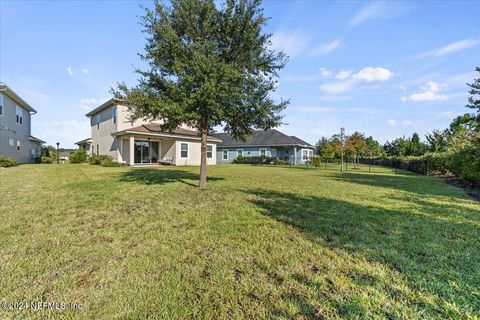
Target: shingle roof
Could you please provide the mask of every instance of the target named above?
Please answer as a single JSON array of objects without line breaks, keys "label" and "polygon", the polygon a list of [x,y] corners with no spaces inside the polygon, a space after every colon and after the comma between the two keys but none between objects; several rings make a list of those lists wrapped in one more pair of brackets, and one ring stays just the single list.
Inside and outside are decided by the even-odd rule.
[{"label": "shingle roof", "polygon": [[233,138],[230,133],[218,133],[213,136],[223,141],[217,145],[220,147],[225,147],[248,146],[294,146],[296,145],[310,147],[314,148],[312,145],[294,136],[288,136],[274,129],[269,130],[263,130],[253,131],[252,135],[248,138],[246,142],[241,141]]},{"label": "shingle roof", "polygon": [[[129,132],[133,132],[149,134],[150,133],[152,134],[163,135],[193,138],[200,139],[200,134],[196,131],[187,129],[179,127],[171,131],[161,131],[160,124],[154,123],[150,123],[128,129],[117,133],[118,135],[125,134]],[[218,138],[211,136],[207,136],[207,140],[219,141]]]}]

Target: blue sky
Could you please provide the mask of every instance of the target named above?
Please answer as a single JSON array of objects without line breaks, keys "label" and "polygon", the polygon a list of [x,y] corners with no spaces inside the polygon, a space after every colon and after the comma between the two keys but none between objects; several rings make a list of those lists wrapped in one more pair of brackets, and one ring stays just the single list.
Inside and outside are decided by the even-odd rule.
[{"label": "blue sky", "polygon": [[[347,132],[360,131],[373,136],[382,142],[403,135],[410,136],[414,131],[423,134],[437,128],[445,128],[455,116],[466,112],[467,87],[465,83],[478,76],[473,70],[480,65],[480,2],[435,2],[431,1],[411,2],[378,2],[264,1],[265,15],[271,17],[267,31],[273,34],[273,47],[284,50],[290,57],[288,65],[281,73],[276,98],[290,99],[291,103],[285,112],[285,124],[279,129],[314,143],[322,136],[336,133],[343,125]],[[89,136],[89,121],[85,113],[109,98],[109,89],[121,80],[133,86],[138,76],[132,70],[143,65],[136,53],[143,52],[144,38],[137,17],[144,12],[139,5],[152,6],[150,1],[3,1],[0,6],[0,81],[5,82],[39,111],[33,118],[32,133],[52,144],[58,141],[65,147],[74,147],[73,143]]]}]

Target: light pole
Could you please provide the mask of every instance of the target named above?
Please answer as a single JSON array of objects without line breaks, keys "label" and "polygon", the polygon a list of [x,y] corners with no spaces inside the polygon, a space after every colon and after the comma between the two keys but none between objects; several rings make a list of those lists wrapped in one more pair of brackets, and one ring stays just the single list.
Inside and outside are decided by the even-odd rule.
[{"label": "light pole", "polygon": [[344,155],[344,136],[345,130],[342,126],[340,135],[341,139],[341,172],[343,172]]},{"label": "light pole", "polygon": [[61,143],[58,142],[56,143],[57,147],[57,164],[59,164],[59,144]]}]

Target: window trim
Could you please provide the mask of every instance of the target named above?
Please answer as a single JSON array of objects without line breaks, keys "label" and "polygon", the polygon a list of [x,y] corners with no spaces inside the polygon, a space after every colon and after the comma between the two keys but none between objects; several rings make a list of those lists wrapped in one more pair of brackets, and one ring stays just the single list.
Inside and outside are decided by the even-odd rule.
[{"label": "window trim", "polygon": [[117,118],[117,108],[118,107],[114,106],[112,108],[112,123],[115,124],[116,124]]},{"label": "window trim", "polygon": [[[16,109],[15,107],[15,115],[16,123],[20,125],[23,125],[23,108],[18,105],[15,105]],[[21,114],[22,115],[18,115],[18,110],[20,110]]]},{"label": "window trim", "polygon": [[259,157],[262,157],[262,150],[266,152],[265,153],[264,157],[267,157],[267,148],[259,148]]},{"label": "window trim", "polygon": [[[301,149],[302,155],[301,159],[303,160],[301,161],[308,161],[310,156],[310,150],[313,157],[313,151],[309,149]],[[305,154],[306,155],[306,159],[305,156]],[[306,151],[306,154],[305,153]]]},{"label": "window trim", "polygon": [[228,153],[228,149],[222,149],[222,160],[229,160]]},{"label": "window trim", "polygon": [[[207,144],[207,159],[213,159],[213,145],[211,144]],[[211,147],[211,151],[210,152],[211,156],[209,158],[208,154],[209,154],[208,148]]]},{"label": "window trim", "polygon": [[16,148],[17,152],[21,152],[21,141],[19,140],[17,140],[17,143]]},{"label": "window trim", "polygon": [[[243,151],[245,150],[241,149],[236,149],[236,157],[238,158],[239,157],[243,157]],[[239,151],[241,151],[241,155],[239,155]]]},{"label": "window trim", "polygon": [[9,146],[11,147],[15,147],[15,139],[13,138],[9,138]]},{"label": "window trim", "polygon": [[[180,142],[180,158],[183,159],[188,159],[189,157],[189,143],[187,142]],[[182,155],[182,151],[185,151],[183,150],[182,149],[182,145],[186,145],[187,147],[187,151],[186,149],[187,155],[188,156],[184,157]]]},{"label": "window trim", "polygon": [[0,94],[0,116],[3,117],[4,115],[4,100],[5,102],[4,95],[2,94]]}]

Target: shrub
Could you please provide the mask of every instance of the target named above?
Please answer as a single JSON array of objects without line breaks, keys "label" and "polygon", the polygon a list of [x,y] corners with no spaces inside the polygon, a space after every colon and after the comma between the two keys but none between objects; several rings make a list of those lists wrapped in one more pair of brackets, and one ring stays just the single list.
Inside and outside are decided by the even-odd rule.
[{"label": "shrub", "polygon": [[271,157],[265,157],[254,156],[250,157],[237,157],[233,162],[233,163],[244,164],[273,164],[275,160],[275,158]]},{"label": "shrub", "polygon": [[125,164],[114,161],[110,158],[104,159],[106,160],[101,161],[101,166],[106,167],[121,167],[125,166]]},{"label": "shrub", "polygon": [[70,163],[74,163],[74,164],[78,163],[82,163],[86,162],[87,158],[87,154],[85,150],[82,148],[80,148],[70,155],[69,159],[70,161]]},{"label": "shrub", "polygon": [[316,156],[312,158],[311,162],[315,167],[319,167],[321,165],[321,161],[320,157]]},{"label": "shrub", "polygon": [[274,163],[277,165],[288,165],[289,163],[289,161],[281,159],[276,159]]},{"label": "shrub", "polygon": [[9,157],[4,156],[0,156],[0,167],[11,167],[16,165],[16,159]]},{"label": "shrub", "polygon": [[105,155],[92,155],[88,158],[88,162],[92,165],[101,165],[103,160],[111,159],[109,160],[113,159],[109,156]]},{"label": "shrub", "polygon": [[40,162],[44,164],[49,164],[53,163],[54,159],[57,159],[53,157],[43,156],[40,158]]}]

